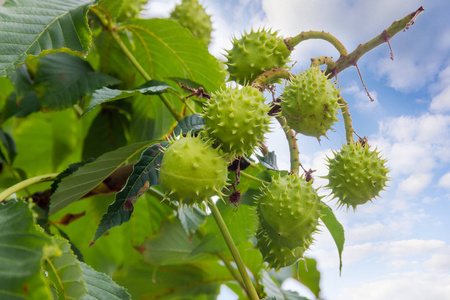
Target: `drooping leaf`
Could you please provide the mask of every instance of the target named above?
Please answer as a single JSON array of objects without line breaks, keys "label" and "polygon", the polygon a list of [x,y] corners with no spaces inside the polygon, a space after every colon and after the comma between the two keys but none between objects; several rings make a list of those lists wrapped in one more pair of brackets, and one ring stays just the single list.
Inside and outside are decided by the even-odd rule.
[{"label": "drooping leaf", "polygon": [[17,154],[17,151],[14,139],[13,138],[10,134],[0,129],[0,142],[2,142],[3,146],[6,151],[5,152],[7,155],[9,164],[12,165],[15,158]]},{"label": "drooping leaf", "polygon": [[336,244],[338,250],[340,263],[339,266],[339,271],[341,274],[342,266],[342,253],[344,245],[345,240],[344,231],[343,227],[336,218],[331,208],[326,205],[321,211],[321,219],[329,231],[333,238]]},{"label": "drooping leaf", "polygon": [[[311,291],[316,297],[316,298],[320,299],[320,291],[321,293],[320,282],[321,275],[317,268],[317,263],[315,259],[304,257],[304,260],[300,260],[296,265],[292,266],[292,277],[297,280],[311,290]],[[298,264],[298,269],[297,267]]]},{"label": "drooping leaf", "polygon": [[141,262],[121,270],[115,274],[114,278],[117,283],[127,287],[128,290],[134,299],[199,299],[216,299],[219,293],[221,284],[234,280],[226,268],[217,261],[203,261],[192,264],[182,264],[160,267]]},{"label": "drooping leaf", "polygon": [[206,213],[195,205],[190,207],[186,205],[184,205],[179,207],[177,216],[181,222],[182,225],[188,235],[192,235],[200,226],[204,222],[206,217]]},{"label": "drooping leaf", "polygon": [[270,152],[268,152],[267,155],[263,156],[257,155],[256,156],[261,164],[268,169],[277,170],[279,170],[277,165],[276,156],[274,151]]},{"label": "drooping leaf", "polygon": [[103,215],[92,242],[94,242],[113,227],[118,226],[125,222],[129,221],[134,208],[134,204],[141,195],[147,191],[150,186],[158,185],[159,172],[157,168],[161,163],[162,157],[162,153],[160,150],[167,142],[161,144],[153,144],[143,151],[139,160],[133,167],[133,171],[124,187],[120,192],[116,194],[115,200],[108,208],[107,212]]},{"label": "drooping leaf", "polygon": [[205,255],[191,255],[192,250],[196,248],[200,243],[201,237],[199,234],[195,234],[189,237],[178,219],[173,219],[164,223],[161,228],[159,235],[151,239],[144,241],[143,245],[143,257],[144,261],[157,265],[167,265],[191,263],[200,261],[205,258]]},{"label": "drooping leaf", "polygon": [[24,61],[26,56],[30,54],[35,55],[46,49],[58,49],[64,47],[86,54],[89,50],[91,42],[91,33],[87,21],[86,14],[89,7],[95,1],[87,0],[59,0],[45,1],[23,0],[19,1],[7,0],[0,8],[0,39],[2,42],[0,45],[0,76],[4,76],[12,72],[18,65]]},{"label": "drooping leaf", "polygon": [[144,142],[132,144],[104,154],[96,160],[81,167],[71,175],[62,179],[56,190],[51,197],[50,209],[49,213],[50,215],[58,211],[73,202],[79,199],[90,191],[129,159],[156,142],[154,141],[147,141]]},{"label": "drooping leaf", "polygon": [[132,90],[117,90],[104,87],[94,92],[90,101],[89,105],[84,112],[83,115],[87,113],[102,103],[104,103],[126,98],[141,94],[152,95],[160,94],[166,91],[173,88],[163,82],[155,80],[151,80],[146,83],[142,86]]},{"label": "drooping leaf", "polygon": [[41,262],[44,256],[44,249],[51,244],[50,238],[34,223],[33,214],[27,202],[11,200],[4,204],[0,202],[0,257],[1,261],[0,276],[0,299],[11,299],[13,295],[17,299],[51,299],[51,294],[49,285],[42,270]]},{"label": "drooping leaf", "polygon": [[205,122],[203,118],[198,114],[192,114],[194,115],[189,115],[179,122],[177,124],[172,133],[173,136],[177,136],[181,134],[186,134],[190,132],[194,133],[203,129],[205,125]]},{"label": "drooping leaf", "polygon": [[73,173],[79,168],[87,163],[89,163],[95,160],[94,158],[90,158],[90,159],[80,162],[69,165],[64,171],[59,174],[58,175],[55,181],[52,183],[51,188],[51,193],[53,194],[56,190],[59,184],[63,178],[68,176]]},{"label": "drooping leaf", "polygon": [[88,62],[76,56],[73,56],[66,53],[47,54],[39,59],[34,87],[37,92],[37,96],[43,109],[50,110],[59,110],[67,108],[79,102],[83,96],[91,94],[96,90],[107,85],[117,84],[119,80],[105,74],[94,71]]},{"label": "drooping leaf", "polygon": [[105,274],[96,271],[86,264],[84,263],[80,263],[83,271],[83,278],[87,288],[87,295],[82,299],[87,300],[126,300],[131,299],[131,297],[126,290],[126,289],[116,284],[110,277]]},{"label": "drooping leaf", "polygon": [[53,244],[62,252],[58,255],[51,257],[46,260],[46,271],[56,290],[59,299],[83,299],[87,291],[86,285],[83,280],[83,272],[80,263],[70,248],[70,245],[68,241],[57,237],[52,237]]},{"label": "drooping leaf", "polygon": [[94,119],[89,128],[89,130],[83,142],[82,159],[87,159],[93,157],[97,157],[104,153],[115,150],[120,147],[125,146],[127,143],[126,133],[128,128],[129,122],[125,115],[116,109],[107,109],[105,108],[100,111]]}]

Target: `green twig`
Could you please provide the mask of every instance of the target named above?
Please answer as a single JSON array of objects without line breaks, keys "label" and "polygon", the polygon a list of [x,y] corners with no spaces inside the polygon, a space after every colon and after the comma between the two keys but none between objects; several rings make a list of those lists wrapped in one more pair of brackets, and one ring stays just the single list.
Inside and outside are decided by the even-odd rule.
[{"label": "green twig", "polygon": [[303,41],[311,39],[321,39],[327,41],[333,45],[337,50],[340,54],[342,56],[344,56],[348,54],[348,53],[346,49],[342,43],[335,37],[329,33],[327,33],[323,31],[309,31],[307,32],[302,32],[298,35],[294,37],[290,38],[287,38],[285,41],[289,48],[292,49],[297,45]]},{"label": "green twig", "polygon": [[300,164],[298,147],[296,142],[297,140],[294,133],[287,124],[285,119],[283,117],[279,116],[280,117],[276,117],[277,120],[281,126],[285,134],[289,147],[290,157],[291,173],[293,173],[299,175]]},{"label": "green twig", "polygon": [[259,182],[265,184],[269,183],[259,178],[253,176],[243,171],[240,171],[240,175],[243,177],[245,177],[254,181]]},{"label": "green twig", "polygon": [[243,282],[239,274],[236,270],[231,264],[228,260],[221,252],[217,252],[216,254],[225,265],[228,270],[233,277],[238,283],[245,292],[247,295],[248,298],[249,296],[249,295],[244,283]]},{"label": "green twig", "polygon": [[39,183],[49,181],[54,181],[59,174],[60,173],[51,173],[53,174],[42,175],[27,179],[16,184],[12,186],[0,193],[0,201],[4,200],[11,195],[29,186]]},{"label": "green twig", "polygon": [[264,90],[266,86],[275,82],[279,79],[290,79],[293,75],[288,71],[284,69],[278,68],[274,68],[276,69],[269,70],[260,75],[253,81],[251,85],[261,90]]},{"label": "green twig", "polygon": [[353,134],[354,130],[352,125],[352,121],[347,102],[340,95],[338,102],[340,105],[341,110],[344,122],[345,129],[346,133],[346,138],[347,144],[351,144],[353,141]]},{"label": "green twig", "polygon": [[208,201],[208,205],[215,220],[224,238],[237,266],[240,273],[242,277],[247,291],[251,300],[259,300],[259,297],[248,274],[245,266],[236,246],[226,225],[216,205],[211,201],[212,200]]},{"label": "green twig", "polygon": [[334,60],[330,57],[326,56],[322,56],[320,57],[312,58],[311,61],[311,67],[319,67],[324,64],[327,65],[327,69],[333,69],[335,68],[335,64]]}]

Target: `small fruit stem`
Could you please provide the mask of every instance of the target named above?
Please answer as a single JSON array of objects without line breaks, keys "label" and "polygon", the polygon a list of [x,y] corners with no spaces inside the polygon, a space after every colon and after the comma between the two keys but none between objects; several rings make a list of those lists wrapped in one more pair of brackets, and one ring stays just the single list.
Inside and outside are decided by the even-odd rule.
[{"label": "small fruit stem", "polygon": [[208,205],[215,220],[224,238],[237,266],[245,285],[248,295],[251,300],[259,300],[259,297],[248,274],[245,266],[237,248],[225,223],[215,203],[209,200]]},{"label": "small fruit stem", "polygon": [[253,176],[243,171],[240,171],[240,175],[243,177],[245,177],[254,181],[259,182],[265,184],[269,183],[263,180]]},{"label": "small fruit stem", "polygon": [[288,71],[284,69],[276,68],[275,69],[269,70],[260,75],[252,82],[252,86],[262,90],[263,89],[268,85],[275,82],[279,79],[290,79],[293,75]]},{"label": "small fruit stem", "polygon": [[240,277],[239,273],[236,270],[231,264],[227,258],[220,252],[217,252],[216,254],[225,265],[233,277],[238,283],[245,292],[247,295],[248,298],[249,296],[249,294],[245,286],[245,285]]},{"label": "small fruit stem", "polygon": [[[109,17],[104,11],[104,10],[97,6],[90,7],[90,9],[99,19],[104,27],[108,29],[108,31],[113,39],[130,62],[147,82],[152,79],[137,60],[124,43],[118,33],[115,25]],[[169,101],[165,96],[160,94],[158,96],[173,116],[177,121],[182,121],[183,117]],[[104,12],[107,17],[106,19],[100,12]]]},{"label": "small fruit stem", "polygon": [[347,144],[351,144],[354,140],[353,139],[353,134],[354,130],[352,125],[352,121],[348,106],[348,104],[340,95],[338,102],[340,105],[344,122],[345,129],[346,133],[346,138]]},{"label": "small fruit stem", "polygon": [[11,195],[29,186],[39,183],[49,181],[54,181],[59,174],[60,173],[51,173],[53,174],[42,175],[27,179],[16,184],[12,186],[0,193],[0,201],[4,200]]},{"label": "small fruit stem", "polygon": [[296,174],[298,177],[300,167],[299,152],[298,147],[296,142],[297,140],[294,133],[287,124],[285,119],[283,117],[279,116],[280,117],[276,117],[277,120],[281,126],[286,136],[288,143],[289,147],[290,157],[291,173]]},{"label": "small fruit stem", "polygon": [[286,43],[290,49],[292,49],[297,45],[303,41],[311,39],[321,39],[327,41],[333,45],[337,50],[340,54],[342,56],[344,56],[348,54],[348,53],[346,49],[342,43],[335,37],[329,33],[327,33],[323,31],[308,31],[306,32],[302,32],[298,35],[294,37],[285,39]]},{"label": "small fruit stem", "polygon": [[327,65],[327,69],[333,69],[335,68],[335,64],[334,60],[330,57],[326,56],[322,56],[320,57],[312,58],[311,61],[311,67],[319,67],[324,64]]}]

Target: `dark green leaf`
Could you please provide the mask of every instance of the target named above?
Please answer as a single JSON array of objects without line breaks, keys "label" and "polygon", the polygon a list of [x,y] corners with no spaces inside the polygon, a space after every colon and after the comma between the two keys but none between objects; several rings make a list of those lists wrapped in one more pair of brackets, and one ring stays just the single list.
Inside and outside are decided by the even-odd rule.
[{"label": "dark green leaf", "polygon": [[75,172],[77,170],[82,166],[95,160],[94,158],[90,158],[90,159],[80,162],[69,165],[66,170],[65,170],[59,174],[54,182],[52,183],[51,188],[51,193],[53,194],[56,190],[59,184],[63,178],[68,176]]},{"label": "dark green leaf", "polygon": [[162,153],[159,148],[165,145],[159,143],[150,146],[142,152],[141,157],[137,163],[133,167],[133,171],[124,187],[120,192],[116,194],[115,200],[108,208],[107,212],[103,215],[92,242],[94,242],[113,227],[118,226],[125,222],[129,221],[134,208],[134,204],[141,195],[147,191],[150,186],[158,185],[159,172],[158,167],[161,163],[162,157]]},{"label": "dark green leaf", "polygon": [[129,159],[142,151],[149,146],[156,143],[155,141],[147,141],[139,143],[132,144],[104,154],[91,163],[89,163],[81,167],[71,175],[62,179],[56,190],[51,197],[50,208],[49,215],[50,215],[56,212],[79,199],[90,191]]},{"label": "dark green leaf", "polygon": [[178,217],[181,222],[182,225],[188,235],[192,235],[199,228],[201,224],[203,224],[206,218],[206,215],[204,211],[199,208],[195,205],[190,207],[186,205],[184,205],[178,208]]},{"label": "dark green leaf", "polygon": [[291,267],[293,271],[293,278],[297,279],[301,283],[311,290],[312,293],[319,299],[321,290],[320,285],[320,281],[321,275],[317,268],[317,263],[315,259],[304,257],[304,260],[300,260],[297,264]]},{"label": "dark green leaf", "polygon": [[110,277],[105,274],[96,271],[86,264],[81,262],[81,266],[83,271],[83,278],[87,288],[87,295],[82,299],[87,300],[124,300],[131,299],[131,296],[127,293],[126,289],[116,284]]},{"label": "dark green leaf", "polygon": [[15,142],[12,136],[8,133],[0,129],[0,140],[2,143],[5,150],[6,150],[5,153],[7,153],[9,165],[12,165],[17,153]]},{"label": "dark green leaf", "polygon": [[0,76],[4,76],[14,71],[17,65],[23,62],[26,56],[30,54],[37,55],[46,49],[58,49],[64,47],[87,54],[91,45],[91,35],[87,21],[86,15],[88,8],[95,1],[87,0],[65,0],[43,1],[25,0],[19,1],[7,0],[0,8],[0,42]]},{"label": "dark green leaf", "polygon": [[87,159],[91,157],[97,157],[104,153],[115,150],[120,147],[127,145],[126,131],[127,131],[129,122],[127,118],[119,111],[115,109],[102,109],[94,119],[89,128],[89,130],[83,143],[82,159]]},{"label": "dark green leaf", "polygon": [[[181,84],[192,89],[197,89],[201,87],[202,87],[202,85],[192,80],[186,78],[174,77],[167,77],[166,79],[172,80],[173,81],[177,83],[177,85]],[[207,92],[205,88],[204,90],[206,92]]]},{"label": "dark green leaf", "polygon": [[135,89],[131,90],[116,90],[105,87],[94,92],[90,101],[89,105],[84,112],[83,115],[87,113],[93,109],[100,104],[130,97],[141,94],[149,95],[153,95],[160,94],[167,91],[167,89],[174,89],[162,81],[152,80]]},{"label": "dark green leaf", "polygon": [[40,228],[35,225],[32,212],[27,202],[12,200],[5,204],[0,203],[0,245],[1,268],[0,273],[0,299],[11,299],[10,295],[16,295],[16,299],[51,299],[51,295],[49,286],[41,267],[41,262],[44,256],[44,248],[51,244],[50,238],[46,236]]},{"label": "dark green leaf", "polygon": [[173,131],[173,136],[177,136],[181,134],[186,134],[190,132],[194,133],[203,129],[204,129],[205,122],[203,118],[198,114],[192,114],[194,115],[189,115],[187,116],[177,124]]},{"label": "dark green leaf", "polygon": [[34,88],[36,90],[38,98],[42,107],[47,110],[59,110],[67,108],[79,102],[83,96],[91,94],[96,90],[106,85],[116,84],[120,81],[112,77],[94,71],[89,63],[77,56],[73,56],[66,53],[56,53],[47,55],[39,58]]},{"label": "dark green leaf", "polygon": [[267,155],[263,156],[257,155],[256,156],[262,165],[268,169],[277,170],[279,170],[277,165],[275,152],[273,150],[272,152],[268,152]]},{"label": "dark green leaf", "polygon": [[340,263],[339,266],[339,271],[341,274],[342,266],[342,253],[344,245],[345,240],[344,231],[343,227],[336,218],[331,208],[324,204],[325,206],[321,211],[321,219],[331,234],[336,244],[338,250]]}]

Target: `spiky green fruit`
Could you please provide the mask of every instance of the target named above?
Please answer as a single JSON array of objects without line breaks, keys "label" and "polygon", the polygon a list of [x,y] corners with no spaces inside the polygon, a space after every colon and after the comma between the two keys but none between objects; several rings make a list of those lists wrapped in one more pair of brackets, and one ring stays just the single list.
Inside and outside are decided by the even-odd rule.
[{"label": "spiky green fruit", "polygon": [[179,201],[185,204],[189,204],[198,203],[211,197],[217,195],[221,195],[221,190],[225,186],[227,179],[227,164],[223,157],[220,156],[216,149],[212,148],[209,143],[205,142],[199,138],[191,137],[185,137],[171,143],[169,147],[165,150],[160,169],[159,178],[159,182],[162,189],[170,199]]},{"label": "spiky green fruit", "polygon": [[234,38],[232,42],[232,49],[227,51],[226,57],[228,59],[227,63],[230,79],[242,84],[246,84],[251,82],[259,75],[268,70],[275,68],[281,68],[287,63],[290,52],[283,38],[277,36],[277,32],[273,32],[262,29],[255,32],[252,29],[250,33],[245,32],[240,39]]},{"label": "spiky green fruit", "polygon": [[256,198],[258,205],[257,209],[260,225],[264,230],[272,241],[282,246],[292,249],[300,247],[306,250],[313,240],[312,235],[317,230],[318,222],[323,206],[321,199],[318,195],[316,190],[312,187],[311,182],[307,182],[303,177],[299,177],[295,175],[286,175],[273,178],[271,182],[262,189],[262,193]]},{"label": "spiky green fruit", "polygon": [[228,153],[234,156],[241,156],[253,151],[260,142],[264,140],[264,135],[269,129],[270,118],[268,114],[270,107],[264,103],[265,99],[262,93],[256,88],[250,86],[246,86],[241,89],[237,88],[222,88],[211,96],[206,105],[205,110],[202,116],[205,120],[205,130],[209,136],[219,141],[223,150]]},{"label": "spiky green fruit", "polygon": [[119,15],[117,19],[120,23],[122,21],[126,21],[137,16],[140,12],[143,4],[147,3],[148,0],[128,0],[126,1],[122,1],[122,2]]},{"label": "spiky green fruit", "polygon": [[271,240],[270,238],[263,228],[259,227],[256,233],[257,244],[256,246],[259,250],[263,256],[263,260],[267,262],[270,268],[278,269],[289,266],[295,264],[298,260],[302,258],[305,250],[305,248],[301,246],[293,249],[290,249],[279,244]]},{"label": "spiky green fruit", "polygon": [[326,132],[330,130],[337,118],[336,116],[340,107],[338,101],[339,97],[339,92],[336,87],[318,67],[311,67],[293,78],[282,94],[281,99],[281,113],[286,119],[287,124],[298,133],[315,137],[320,140],[320,136],[326,136]]},{"label": "spiky green fruit", "polygon": [[344,145],[339,152],[334,152],[334,158],[328,158],[328,166],[329,172],[326,177],[329,182],[327,186],[338,200],[340,206],[352,206],[355,210],[357,205],[364,204],[379,195],[379,192],[383,190],[386,186],[388,170],[385,165],[386,160],[381,157],[380,153],[375,150],[371,151],[368,144],[362,144],[358,142]]},{"label": "spiky green fruit", "polygon": [[197,38],[204,40],[208,45],[211,39],[212,26],[211,16],[207,14],[205,8],[196,0],[182,0],[181,4],[177,5],[171,13],[171,17],[179,22],[181,26],[182,26],[190,30],[193,35]]}]

